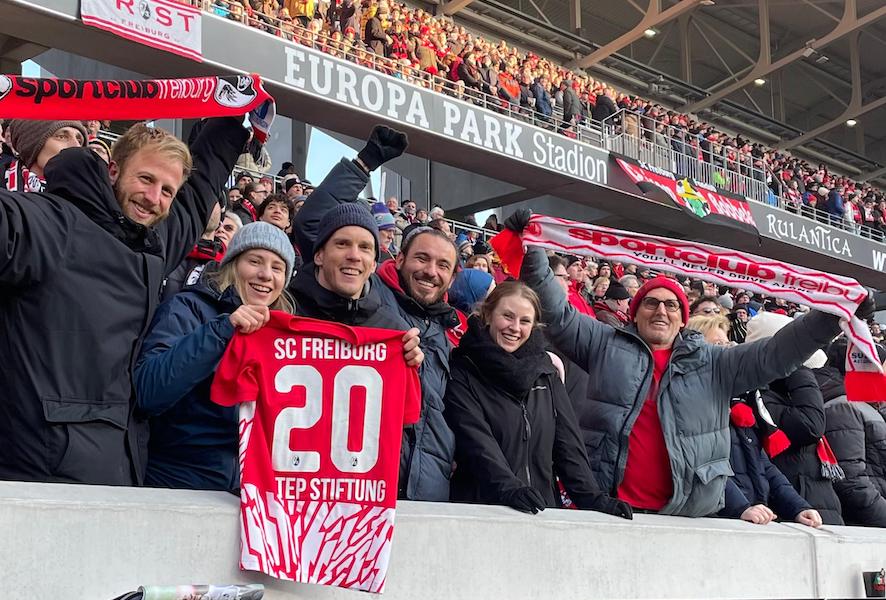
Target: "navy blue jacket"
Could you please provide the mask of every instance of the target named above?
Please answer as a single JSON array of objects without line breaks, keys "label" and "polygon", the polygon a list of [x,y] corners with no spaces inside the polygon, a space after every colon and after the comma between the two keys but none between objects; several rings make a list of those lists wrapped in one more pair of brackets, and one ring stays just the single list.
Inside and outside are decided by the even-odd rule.
[{"label": "navy blue jacket", "polygon": [[223,407],[211,402],[209,393],[214,372],[235,330],[228,316],[242,303],[233,286],[221,294],[202,281],[176,295],[158,309],[150,332],[146,338],[135,371],[138,411],[151,419],[146,484],[150,486],[195,489],[234,490],[239,487],[237,443],[237,407]]},{"label": "navy blue jacket", "polygon": [[787,479],[769,459],[763,450],[754,429],[739,427],[730,424],[731,445],[730,464],[735,474],[727,482],[725,496],[725,506],[719,514],[726,517],[739,518],[746,509],[757,504],[764,504],[772,509],[781,520],[793,521],[798,514],[804,510],[812,508],[800,494],[795,490]]}]

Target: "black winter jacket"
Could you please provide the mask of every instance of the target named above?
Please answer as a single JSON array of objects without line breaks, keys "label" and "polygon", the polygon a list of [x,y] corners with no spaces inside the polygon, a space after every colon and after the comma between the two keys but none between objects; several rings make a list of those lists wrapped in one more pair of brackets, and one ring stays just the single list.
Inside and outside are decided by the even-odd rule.
[{"label": "black winter jacket", "polygon": [[[420,370],[422,393],[421,416],[419,422],[406,428],[401,458],[400,498],[412,500],[445,501],[449,499],[449,483],[454,450],[454,440],[443,416],[443,396],[449,377],[449,354],[452,347],[447,335],[447,329],[458,325],[459,321],[456,311],[443,302],[434,307],[422,307],[402,292],[397,281],[396,270],[387,268],[394,265],[389,261],[379,267],[379,273],[391,271],[386,278],[375,274],[369,280],[370,290],[377,290],[383,306],[390,308],[406,322],[405,328],[417,327],[420,331],[421,345],[425,358]],[[297,244],[302,256],[313,256],[313,243],[318,231],[319,223],[326,212],[343,202],[354,202],[368,181],[369,176],[352,162],[343,159],[330,172],[319,187],[313,192],[296,217],[294,228]],[[298,276],[292,280],[297,286]]]},{"label": "black winter jacket", "polygon": [[545,341],[542,333],[536,330],[522,347],[510,355],[490,338],[489,330],[475,317],[471,317],[468,331],[453,354],[451,379],[445,397],[445,416],[455,435],[457,467],[452,482],[451,499],[455,501],[503,504],[503,494],[529,485],[541,493],[549,507],[561,507],[555,476],[559,476],[571,498],[579,508],[588,508],[601,493],[593,476],[574,413],[559,374],[544,349]]},{"label": "black winter jacket", "polygon": [[827,366],[814,371],[823,395],[826,419],[826,436],[846,478],[835,483],[834,487],[841,501],[843,519],[847,525],[886,527],[886,434],[886,422],[872,404],[847,401],[841,373],[834,367]]},{"label": "black winter jacket", "polygon": [[132,372],[143,336],[158,303],[162,281],[187,255],[204,229],[212,208],[248,136],[236,118],[209,119],[191,146],[195,169],[171,205],[169,218],[150,230],[125,218],[119,209],[105,163],[88,149],[66,149],[46,165],[47,191],[40,194],[0,193],[0,394],[0,479],[126,485],[143,480],[147,428],[138,424],[134,412]]},{"label": "black winter jacket", "polygon": [[790,447],[771,459],[800,495],[821,514],[824,524],[844,525],[841,506],[832,482],[822,474],[822,465],[817,453],[818,444],[825,431],[825,412],[823,398],[814,374],[807,367],[802,367],[786,378],[772,382],[767,390],[762,391],[763,400],[776,425],[785,433],[791,443]]}]

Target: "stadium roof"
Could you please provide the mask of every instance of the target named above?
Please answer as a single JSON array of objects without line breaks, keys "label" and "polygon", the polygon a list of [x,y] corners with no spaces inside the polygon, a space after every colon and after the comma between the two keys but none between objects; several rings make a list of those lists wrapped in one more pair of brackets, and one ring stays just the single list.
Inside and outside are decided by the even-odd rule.
[{"label": "stadium roof", "polygon": [[430,0],[442,12],[521,41],[572,66],[587,68],[592,74],[613,80],[642,97],[657,99],[737,131],[742,131],[780,148],[788,148],[815,161],[829,162],[861,180],[886,177],[886,38],[886,2],[878,0],[531,0]]}]

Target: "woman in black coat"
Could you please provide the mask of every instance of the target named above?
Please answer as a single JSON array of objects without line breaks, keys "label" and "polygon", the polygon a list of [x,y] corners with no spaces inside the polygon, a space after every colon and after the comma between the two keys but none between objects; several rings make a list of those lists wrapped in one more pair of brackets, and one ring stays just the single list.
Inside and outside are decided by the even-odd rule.
[{"label": "woman in black coat", "polygon": [[630,506],[601,492],[594,478],[573,410],[557,369],[545,349],[545,339],[539,328],[540,308],[537,296],[523,283],[514,281],[499,284],[469,321],[469,327],[451,361],[451,377],[445,397],[445,417],[456,438],[456,468],[451,487],[451,500],[506,505],[532,514],[549,507],[562,507],[556,477],[560,479],[574,504],[581,509],[595,510],[627,518],[633,516]]},{"label": "woman in black coat", "polygon": [[[762,391],[763,401],[776,426],[784,433],[790,443],[786,450],[770,454],[771,461],[788,480],[796,491],[812,506],[816,507],[820,513],[824,524],[833,525],[844,525],[840,500],[834,488],[834,482],[842,479],[843,475],[824,436],[826,430],[824,400],[816,378],[810,369],[822,367],[827,357],[820,350],[806,362],[806,366],[800,368],[785,378],[770,382],[768,389]],[[747,342],[771,336],[792,319],[775,313],[762,312],[748,323]]]}]

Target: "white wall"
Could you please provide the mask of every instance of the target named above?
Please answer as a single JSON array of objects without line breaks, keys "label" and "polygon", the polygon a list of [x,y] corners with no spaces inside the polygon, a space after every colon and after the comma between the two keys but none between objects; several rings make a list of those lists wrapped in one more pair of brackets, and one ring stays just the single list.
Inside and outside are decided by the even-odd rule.
[{"label": "white wall", "polygon": [[[589,512],[549,510],[538,516],[523,515],[507,508],[406,502],[398,504],[396,533],[384,599],[442,599],[657,598],[864,597],[860,571],[886,567],[886,531],[854,528],[830,528],[817,532],[795,525],[755,526],[737,521],[639,515],[631,522]],[[0,482],[0,530],[6,543],[0,544],[0,584],[7,597],[107,600],[140,585],[255,582],[266,584],[268,600],[304,598],[355,600],[362,597],[356,592],[296,584],[238,571],[238,500],[223,493]]]}]

